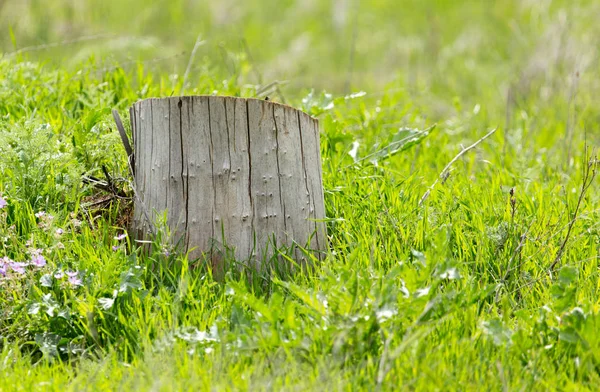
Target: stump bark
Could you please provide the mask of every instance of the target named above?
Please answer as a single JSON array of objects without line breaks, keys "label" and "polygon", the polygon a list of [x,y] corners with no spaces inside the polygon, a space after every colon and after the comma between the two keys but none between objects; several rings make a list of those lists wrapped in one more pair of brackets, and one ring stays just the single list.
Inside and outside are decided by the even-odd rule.
[{"label": "stump bark", "polygon": [[[317,258],[326,247],[325,213],[323,196],[318,121],[305,113],[285,105],[263,100],[213,96],[193,96],[141,100],[130,108],[135,159],[134,167],[136,195],[132,232],[139,239],[148,239],[154,224],[161,216],[165,216],[172,243],[177,244],[194,259],[208,256],[214,268],[220,268],[225,251],[239,261],[254,263],[255,268],[272,257],[275,247],[298,245],[316,251]],[[307,261],[306,253],[296,249],[292,255],[301,265]]]}]

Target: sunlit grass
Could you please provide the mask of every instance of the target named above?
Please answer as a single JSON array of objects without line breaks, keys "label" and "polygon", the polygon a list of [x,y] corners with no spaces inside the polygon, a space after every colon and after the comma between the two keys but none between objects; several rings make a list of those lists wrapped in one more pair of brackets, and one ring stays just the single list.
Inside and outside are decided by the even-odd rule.
[{"label": "sunlit grass", "polygon": [[[366,2],[338,1],[292,2],[261,1],[261,5],[172,1],[149,7],[122,8],[112,1],[66,2],[49,0],[53,8],[34,1],[0,5],[0,20],[10,20],[11,33],[0,39],[4,53],[0,66],[0,390],[159,390],[259,389],[278,390],[431,389],[516,390],[595,389],[600,363],[599,307],[600,199],[596,181],[582,194],[581,186],[598,166],[592,149],[600,144],[597,5],[593,2],[506,2],[494,4],[450,1]],[[250,274],[231,268],[219,282],[200,261],[188,259],[165,244],[166,231],[143,251],[125,233],[131,200],[112,198],[81,178],[110,176],[125,193],[131,193],[126,157],[109,111],[115,107],[126,120],[128,107],[140,98],[175,95],[184,94],[263,95],[303,109],[319,118],[329,245],[327,256],[310,272],[291,274],[281,269]],[[442,174],[444,167],[463,149],[497,126],[499,130]],[[107,32],[115,36],[16,52],[22,48]],[[190,62],[190,51],[199,33],[206,40]],[[46,264],[11,264],[32,261],[40,248]],[[189,62],[192,68],[185,87],[183,77]],[[439,177],[427,198],[422,197]],[[270,8],[278,18],[263,13]]]}]

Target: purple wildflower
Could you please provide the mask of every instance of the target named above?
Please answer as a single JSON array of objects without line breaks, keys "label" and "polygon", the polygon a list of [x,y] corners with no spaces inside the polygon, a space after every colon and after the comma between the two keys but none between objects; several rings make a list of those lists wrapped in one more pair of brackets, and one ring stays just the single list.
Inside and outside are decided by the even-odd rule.
[{"label": "purple wildflower", "polygon": [[1,195],[0,197],[0,209],[4,208],[5,206],[6,208],[7,202]]},{"label": "purple wildflower", "polygon": [[25,274],[25,268],[27,265],[27,263],[21,262],[11,262],[9,265],[12,270],[20,274]]},{"label": "purple wildflower", "polygon": [[115,253],[119,248],[119,247],[115,245],[116,246],[112,246],[112,249]]},{"label": "purple wildflower", "polygon": [[64,232],[65,231],[61,228],[57,228],[55,232],[57,234],[55,235],[61,236]]},{"label": "purple wildflower", "polygon": [[32,256],[31,264],[39,268],[40,268],[46,265],[46,261],[44,257],[40,254],[39,254]]},{"label": "purple wildflower", "polygon": [[120,241],[126,238],[127,237],[127,233],[124,233],[114,237],[115,240]]},{"label": "purple wildflower", "polygon": [[10,262],[8,258],[6,257],[2,257],[4,258],[0,258],[0,275],[5,276],[6,276],[7,270],[7,264]]},{"label": "purple wildflower", "polygon": [[35,213],[35,217],[37,218],[41,218],[45,216],[46,214],[46,212],[42,211],[38,211],[40,212]]},{"label": "purple wildflower", "polygon": [[39,256],[43,253],[43,249],[38,248],[36,249],[30,249],[29,252],[32,256],[32,257]]},{"label": "purple wildflower", "polygon": [[60,279],[64,277],[64,272],[61,270],[59,270],[55,272],[54,277],[56,279]]},{"label": "purple wildflower", "polygon": [[73,271],[69,271],[66,273],[68,277],[68,281],[71,285],[75,287],[83,285],[82,284],[82,280],[78,277],[79,273],[77,271],[71,272]]}]

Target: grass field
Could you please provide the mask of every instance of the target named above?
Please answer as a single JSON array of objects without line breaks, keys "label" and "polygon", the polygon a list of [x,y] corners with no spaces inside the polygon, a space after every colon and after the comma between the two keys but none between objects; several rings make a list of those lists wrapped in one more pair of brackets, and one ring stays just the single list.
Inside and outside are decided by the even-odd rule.
[{"label": "grass field", "polygon": [[[600,146],[600,3],[595,1],[539,0],[475,1],[427,0],[187,1],[50,0],[0,1],[0,391],[64,390],[595,390],[600,383],[600,198],[595,147]],[[329,252],[313,273],[247,279],[232,271],[218,283],[205,268],[188,269],[190,261],[157,239],[150,255],[143,255],[124,233],[131,206],[128,200],[101,201],[110,195],[81,180],[85,176],[104,178],[103,166],[120,188],[130,193],[126,157],[110,113],[115,107],[125,119],[128,107],[140,98],[183,94],[214,94],[269,97],[306,110],[320,119]],[[444,169],[461,151],[495,129],[492,135]],[[414,145],[394,151],[407,132],[415,132]]]}]

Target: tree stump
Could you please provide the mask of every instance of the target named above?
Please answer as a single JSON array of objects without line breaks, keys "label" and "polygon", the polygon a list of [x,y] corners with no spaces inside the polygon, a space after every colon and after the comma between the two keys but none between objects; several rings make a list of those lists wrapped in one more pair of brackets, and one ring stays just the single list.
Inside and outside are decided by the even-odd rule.
[{"label": "tree stump", "polygon": [[[211,261],[213,269],[221,269],[225,249],[238,261],[252,263],[256,269],[273,256],[275,247],[298,245],[314,252],[318,258],[327,245],[321,167],[318,121],[305,113],[285,105],[263,100],[213,96],[187,96],[144,100],[136,102],[130,109],[135,161],[134,166],[136,195],[132,232],[137,239],[148,239],[155,221],[165,215],[172,243],[180,245],[192,259],[206,257]],[[307,254],[297,248],[292,255],[299,264],[306,264]]]}]

